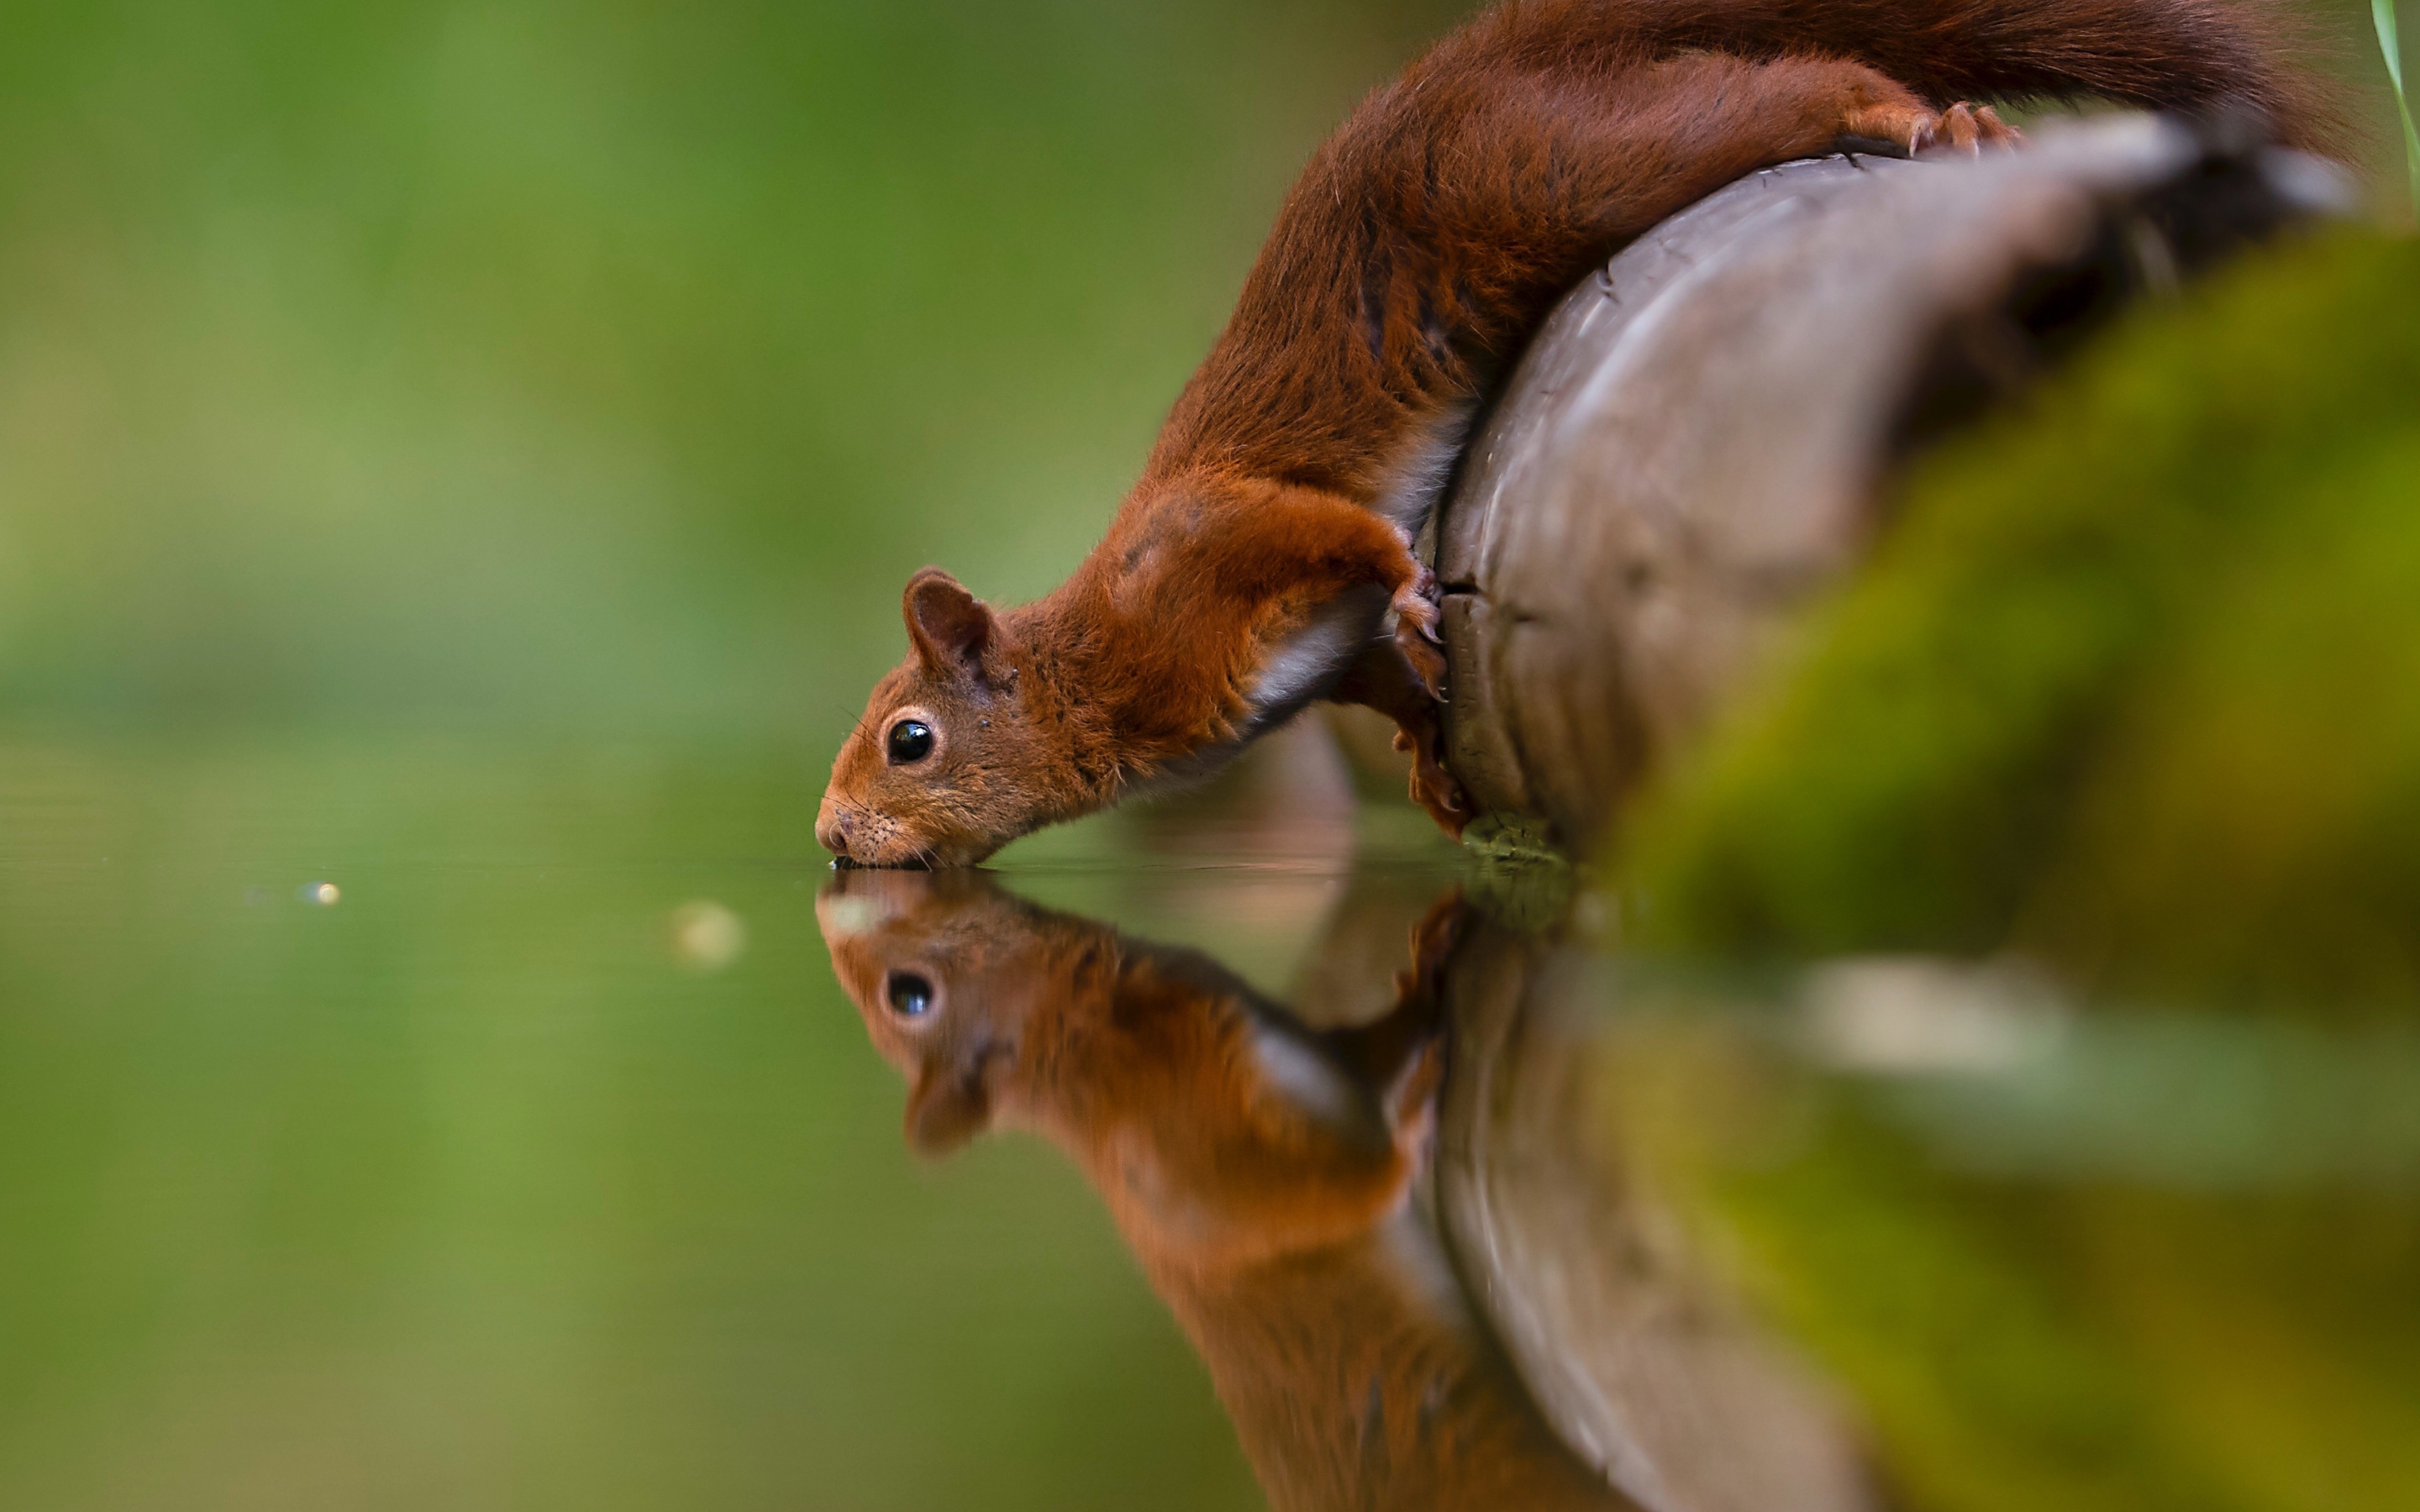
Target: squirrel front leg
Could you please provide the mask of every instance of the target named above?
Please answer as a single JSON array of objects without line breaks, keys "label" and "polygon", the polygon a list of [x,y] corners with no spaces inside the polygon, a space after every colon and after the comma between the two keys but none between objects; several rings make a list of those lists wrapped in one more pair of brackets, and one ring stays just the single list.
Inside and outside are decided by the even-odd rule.
[{"label": "squirrel front leg", "polygon": [[1443,699],[1446,661],[1440,650],[1439,611],[1435,576],[1415,552],[1411,533],[1353,500],[1320,490],[1288,489],[1283,510],[1265,519],[1265,525],[1281,533],[1287,545],[1303,555],[1310,575],[1337,590],[1372,583],[1386,589],[1396,622],[1392,643],[1406,670],[1431,702]]},{"label": "squirrel front leg", "polygon": [[1390,560],[1389,571],[1400,573],[1405,561],[1413,572],[1392,589],[1391,606],[1397,621],[1391,637],[1370,643],[1347,669],[1330,695],[1331,701],[1367,706],[1388,717],[1398,725],[1393,746],[1414,757],[1408,794],[1445,832],[1458,840],[1472,817],[1469,802],[1460,784],[1444,766],[1443,699],[1446,661],[1439,648],[1439,610],[1435,575],[1414,553],[1408,537],[1389,527],[1402,556]]},{"label": "squirrel front leg", "polygon": [[1410,794],[1447,832],[1458,836],[1471,815],[1461,789],[1443,765],[1442,704],[1447,662],[1439,648],[1439,609],[1435,574],[1417,556],[1409,533],[1355,501],[1319,489],[1282,486],[1239,514],[1239,528],[1222,534],[1220,554],[1230,584],[1249,602],[1326,603],[1350,591],[1375,585],[1388,593],[1395,623],[1392,635],[1364,647],[1327,695],[1331,701],[1371,706],[1398,724],[1397,747],[1416,755]]}]

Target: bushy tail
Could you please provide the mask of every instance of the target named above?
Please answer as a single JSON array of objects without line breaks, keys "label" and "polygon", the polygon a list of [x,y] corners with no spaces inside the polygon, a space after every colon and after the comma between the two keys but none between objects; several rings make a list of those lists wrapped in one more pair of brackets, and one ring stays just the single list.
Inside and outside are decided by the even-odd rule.
[{"label": "bushy tail", "polygon": [[1429,426],[1468,399],[1581,274],[1657,221],[1757,167],[1831,150],[1877,99],[1912,117],[1962,100],[2099,97],[2132,105],[2195,113],[2254,111],[2288,144],[2323,149],[2334,126],[2315,106],[2267,0],[1507,0],[1448,39],[1365,103],[1320,151],[1290,198],[1225,332],[1172,412],[1152,463],[1156,475],[1214,463],[1372,500],[1397,487]]},{"label": "bushy tail", "polygon": [[2304,74],[2291,61],[2298,49],[2295,26],[2268,0],[1514,0],[1480,23],[1503,25],[1513,47],[1552,55],[1605,46],[1615,52],[1699,49],[1754,55],[1823,54],[1856,58],[1941,104],[1962,99],[2099,97],[2129,105],[2196,113],[2246,109],[2266,117],[2285,141],[2316,147],[2333,128]]}]

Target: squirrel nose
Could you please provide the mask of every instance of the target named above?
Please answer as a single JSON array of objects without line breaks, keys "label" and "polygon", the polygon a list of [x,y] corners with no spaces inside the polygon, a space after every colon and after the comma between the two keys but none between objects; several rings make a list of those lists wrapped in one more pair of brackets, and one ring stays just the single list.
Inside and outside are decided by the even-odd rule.
[{"label": "squirrel nose", "polygon": [[849,822],[845,812],[827,804],[818,818],[815,829],[816,841],[825,849],[845,859],[852,859],[848,848]]}]

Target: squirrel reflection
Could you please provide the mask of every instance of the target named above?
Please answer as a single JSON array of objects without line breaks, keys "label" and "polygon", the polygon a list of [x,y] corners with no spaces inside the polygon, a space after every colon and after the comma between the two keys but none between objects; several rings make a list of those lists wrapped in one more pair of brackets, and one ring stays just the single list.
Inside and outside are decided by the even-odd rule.
[{"label": "squirrel reflection", "polygon": [[[1096,922],[1041,909],[1004,893],[982,872],[845,872],[817,903],[835,971],[859,1006],[874,1043],[908,1081],[908,1137],[919,1150],[940,1154],[996,1124],[1040,1132],[1079,1165],[1204,1363],[1272,1504],[1280,1511],[1629,1507],[1550,1431],[1463,1300],[1442,1245],[1418,1202],[1444,1055],[1437,980],[1463,917],[1450,899],[1413,929],[1410,968],[1396,975],[1393,1008],[1355,1027],[1315,1033],[1201,953],[1136,941]],[[1353,943],[1349,928],[1332,934],[1340,954]]]}]

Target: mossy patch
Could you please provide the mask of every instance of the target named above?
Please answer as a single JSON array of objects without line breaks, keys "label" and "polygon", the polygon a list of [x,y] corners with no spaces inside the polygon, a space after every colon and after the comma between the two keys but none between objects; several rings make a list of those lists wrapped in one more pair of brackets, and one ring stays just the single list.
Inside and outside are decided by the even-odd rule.
[{"label": "mossy patch", "polygon": [[2404,1008],[2420,1001],[2420,243],[2346,232],[2255,257],[2184,299],[2139,316],[2026,406],[1915,468],[1870,567],[1810,617],[1797,649],[1712,737],[1702,756],[1633,806],[1615,861],[1640,944],[1726,952],[2022,949],[2045,956],[2090,986],[2211,1001],[2257,996]]}]

